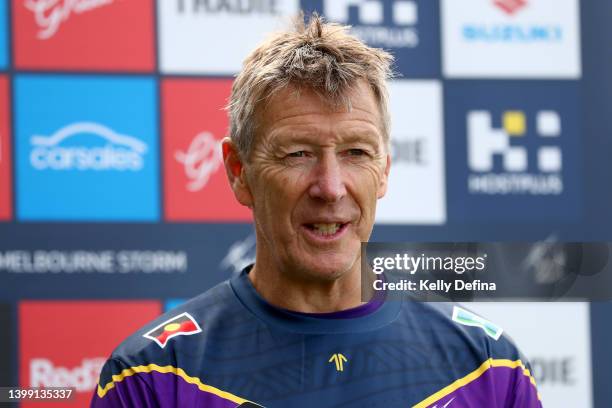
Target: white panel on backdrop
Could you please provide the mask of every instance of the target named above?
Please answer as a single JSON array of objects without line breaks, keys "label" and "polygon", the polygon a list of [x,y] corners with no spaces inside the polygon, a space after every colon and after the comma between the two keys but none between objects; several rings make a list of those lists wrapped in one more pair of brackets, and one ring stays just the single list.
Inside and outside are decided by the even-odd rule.
[{"label": "white panel on backdrop", "polygon": [[440,81],[430,80],[394,80],[389,83],[390,110],[392,121],[391,140],[392,163],[387,194],[378,204],[376,222],[381,223],[414,224],[443,224],[446,220],[444,147],[442,124],[442,87]]},{"label": "white panel on backdrop", "polygon": [[224,74],[233,74],[239,71],[244,59],[270,32],[289,26],[292,17],[297,15],[299,8],[299,0],[285,0],[281,1],[271,0],[245,2],[237,1],[158,0],[159,41],[160,45],[160,61],[161,71],[165,73]]},{"label": "white panel on backdrop", "polygon": [[443,70],[445,75],[449,77],[541,78],[545,77],[562,78],[577,78],[581,76],[579,18],[579,5],[577,0],[443,0],[441,4],[442,18]]},{"label": "white panel on backdrop", "polygon": [[500,303],[470,303],[465,306],[501,326],[507,334],[513,338],[521,350],[531,362],[544,407],[576,407],[587,408],[592,407],[592,387],[589,307],[588,303],[520,303],[516,302]]}]

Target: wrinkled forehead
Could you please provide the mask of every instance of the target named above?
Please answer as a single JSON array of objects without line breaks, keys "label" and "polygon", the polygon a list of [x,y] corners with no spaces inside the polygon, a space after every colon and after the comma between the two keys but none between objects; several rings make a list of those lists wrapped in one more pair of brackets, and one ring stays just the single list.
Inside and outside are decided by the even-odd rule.
[{"label": "wrinkled forehead", "polygon": [[300,122],[308,123],[309,119],[321,114],[332,114],[339,118],[349,114],[354,120],[373,123],[382,140],[383,136],[383,118],[379,101],[372,89],[365,81],[358,81],[355,85],[347,90],[343,95],[331,96],[325,94],[310,86],[292,84],[277,90],[260,102],[255,112],[256,127],[254,145],[263,141],[262,137],[266,135],[271,128],[283,123],[301,124]]}]

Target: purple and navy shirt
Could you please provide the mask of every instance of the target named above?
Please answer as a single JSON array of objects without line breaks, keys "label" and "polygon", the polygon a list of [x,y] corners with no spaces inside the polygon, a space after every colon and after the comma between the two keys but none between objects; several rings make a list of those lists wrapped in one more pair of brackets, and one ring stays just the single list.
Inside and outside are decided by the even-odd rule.
[{"label": "purple and navy shirt", "polygon": [[379,298],[356,308],[336,313],[312,314],[291,312],[269,305],[256,291],[248,278],[248,267],[242,274],[215,287],[160,317],[124,341],[112,354],[104,366],[91,407],[191,407],[222,408],[245,407],[369,407],[462,408],[466,407],[509,408],[529,408],[542,406],[529,365],[512,342],[498,327],[462,308],[449,303],[425,303],[405,300],[387,300]]}]

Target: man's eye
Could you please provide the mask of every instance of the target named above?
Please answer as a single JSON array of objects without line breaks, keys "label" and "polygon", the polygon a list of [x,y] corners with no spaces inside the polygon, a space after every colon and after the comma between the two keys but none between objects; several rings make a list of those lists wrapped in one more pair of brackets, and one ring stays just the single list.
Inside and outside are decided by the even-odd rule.
[{"label": "man's eye", "polygon": [[288,157],[304,157],[306,156],[306,152],[304,151],[296,151],[298,152],[293,152],[288,154]]},{"label": "man's eye", "polygon": [[362,156],[367,155],[367,152],[362,149],[350,149],[345,153],[350,156]]}]

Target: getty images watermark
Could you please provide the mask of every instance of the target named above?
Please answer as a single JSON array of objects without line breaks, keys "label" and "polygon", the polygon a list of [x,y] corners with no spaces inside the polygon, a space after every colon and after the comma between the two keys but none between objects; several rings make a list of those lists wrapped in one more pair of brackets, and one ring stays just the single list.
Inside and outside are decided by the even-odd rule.
[{"label": "getty images watermark", "polygon": [[467,301],[500,300],[508,301],[591,300],[612,300],[612,286],[611,243],[562,243],[551,239],[547,241],[511,243],[494,242],[490,243],[362,243],[362,297],[364,301],[372,297],[372,292],[384,293],[388,298],[404,298],[407,294],[411,299],[426,301]]},{"label": "getty images watermark", "polygon": [[378,291],[393,290],[402,290],[417,291],[436,290],[448,293],[452,290],[477,290],[496,291],[496,282],[484,282],[479,279],[472,282],[459,279],[448,282],[442,279],[421,279],[417,280],[400,279],[399,281],[385,282],[382,275],[385,271],[401,271],[410,275],[426,272],[437,271],[453,272],[458,275],[474,271],[485,271],[487,254],[480,256],[427,256],[423,253],[415,256],[405,253],[387,257],[375,257],[372,261],[372,272],[378,275],[373,284],[373,288]]}]

